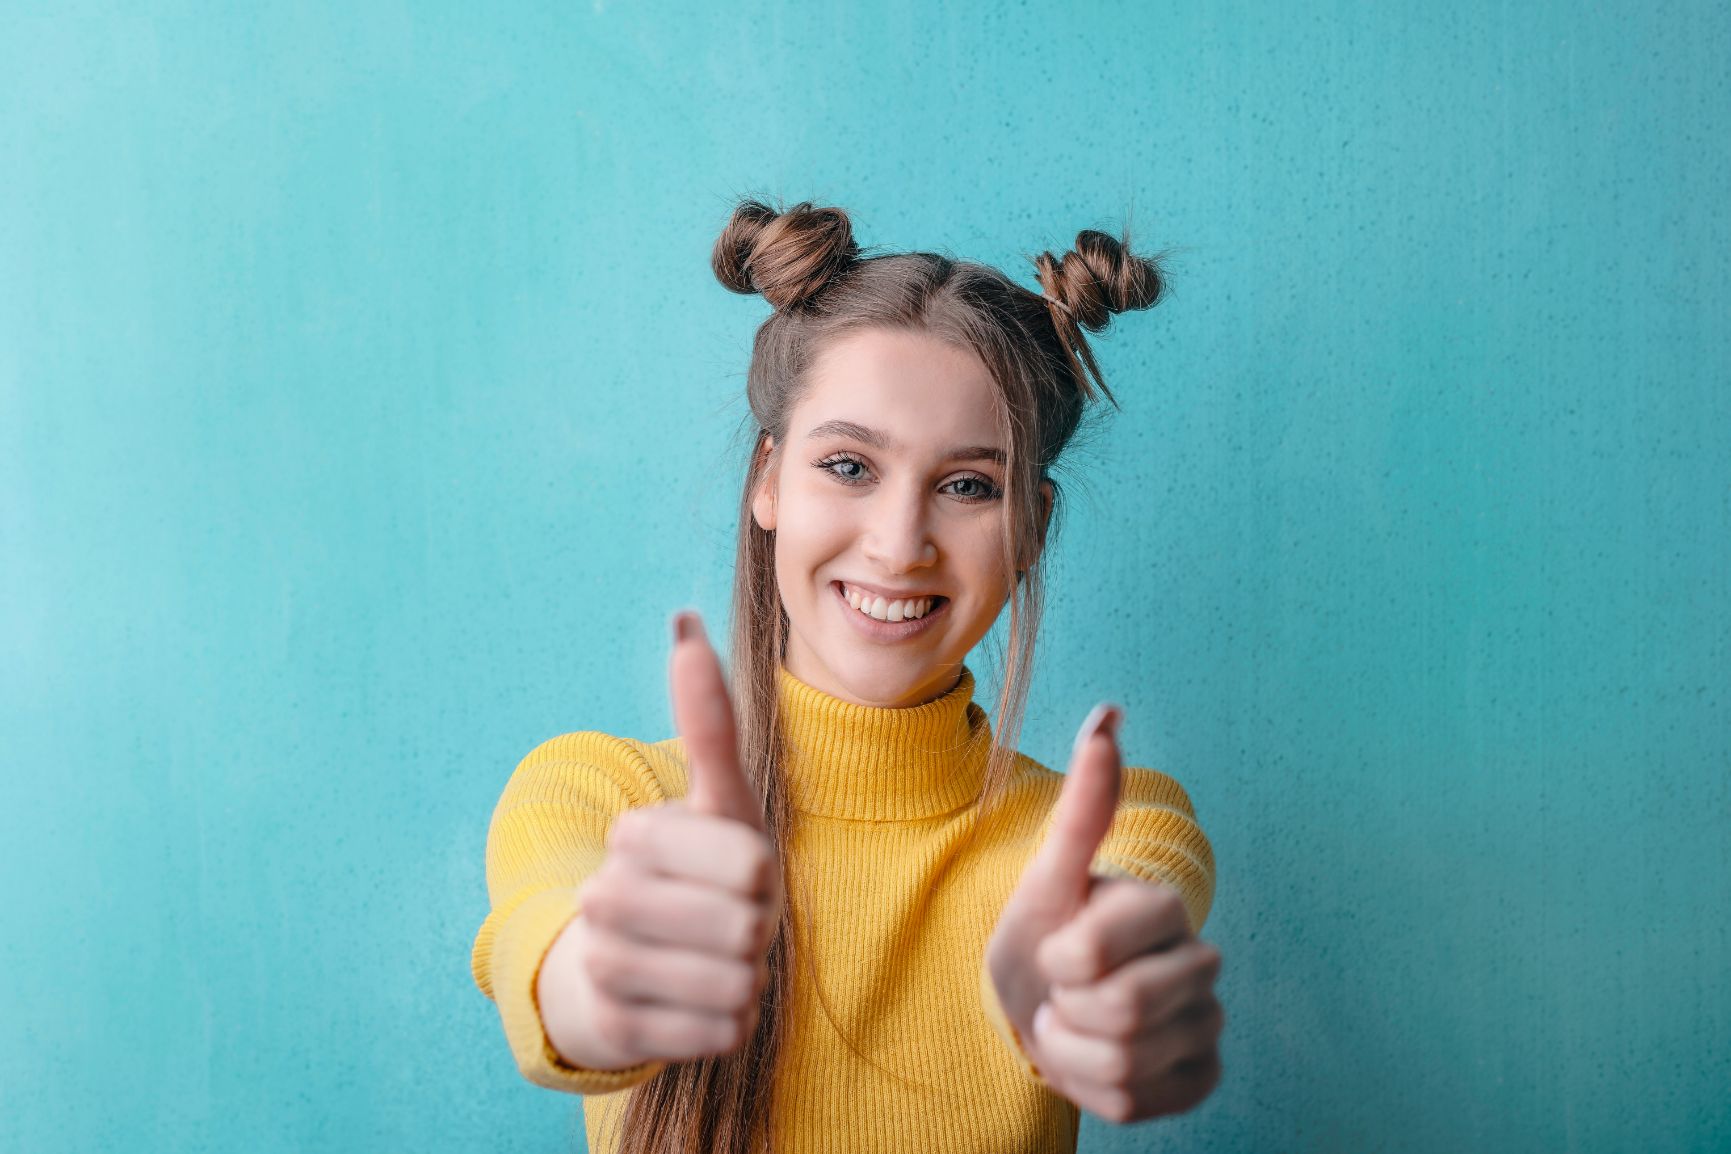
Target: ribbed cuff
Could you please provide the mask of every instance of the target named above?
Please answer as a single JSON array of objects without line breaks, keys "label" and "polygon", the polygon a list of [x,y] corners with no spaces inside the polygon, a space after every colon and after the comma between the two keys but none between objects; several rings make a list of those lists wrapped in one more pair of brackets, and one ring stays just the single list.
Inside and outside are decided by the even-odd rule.
[{"label": "ribbed cuff", "polygon": [[980,989],[982,1006],[990,1023],[1009,1048],[1014,1063],[1028,1079],[1043,1086],[1047,1085],[1038,1068],[1027,1053],[1019,1033],[1008,1018],[1001,1004],[988,967],[982,959],[980,974]]},{"label": "ribbed cuff", "polygon": [[1168,884],[1176,890],[1185,909],[1187,922],[1192,933],[1200,933],[1208,915],[1212,896],[1208,878],[1198,870],[1190,871],[1190,875],[1176,880],[1140,863],[1134,868],[1100,854],[1094,860],[1090,872],[1099,875],[1121,878],[1155,884]]}]

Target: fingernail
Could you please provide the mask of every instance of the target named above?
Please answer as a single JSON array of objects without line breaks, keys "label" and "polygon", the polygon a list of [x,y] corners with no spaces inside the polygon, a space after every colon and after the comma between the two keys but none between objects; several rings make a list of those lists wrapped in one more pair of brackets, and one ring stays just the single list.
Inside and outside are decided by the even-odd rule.
[{"label": "fingernail", "polygon": [[1111,702],[1103,702],[1096,705],[1084,721],[1079,730],[1075,744],[1077,748],[1101,732],[1110,732],[1115,738],[1122,716],[1122,709]]},{"label": "fingernail", "polygon": [[700,626],[696,614],[688,610],[684,610],[674,614],[672,621],[673,634],[675,642],[686,640],[698,635]]}]

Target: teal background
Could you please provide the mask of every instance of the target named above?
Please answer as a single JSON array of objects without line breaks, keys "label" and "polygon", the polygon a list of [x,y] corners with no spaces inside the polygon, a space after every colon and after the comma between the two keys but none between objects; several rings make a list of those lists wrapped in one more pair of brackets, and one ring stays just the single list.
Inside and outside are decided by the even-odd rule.
[{"label": "teal background", "polygon": [[1225,1080],[1194,1113],[1125,1129],[1086,1119],[1084,1151],[1704,1151],[1731,1146],[1731,389],[1731,9],[1707,1],[1661,4],[648,5],[599,1],[528,6],[0,5],[0,960],[0,1149],[26,1151],[563,1151],[581,1145],[579,1102],[523,1082],[468,971],[490,811],[517,759],[548,735],[583,728],[665,737],[666,617],[690,603],[718,630],[726,610],[746,354],[766,305],[718,287],[707,254],[737,195],[843,204],[866,244],[944,249],[1033,278],[1027,255],[1129,218],[1144,248],[1173,247],[1174,297],[1096,343],[1124,409],[1078,459],[1024,750],[1056,766],[1094,700],[1125,702],[1127,756],[1184,781],[1218,852],[1219,892],[1205,935],[1224,949]]}]

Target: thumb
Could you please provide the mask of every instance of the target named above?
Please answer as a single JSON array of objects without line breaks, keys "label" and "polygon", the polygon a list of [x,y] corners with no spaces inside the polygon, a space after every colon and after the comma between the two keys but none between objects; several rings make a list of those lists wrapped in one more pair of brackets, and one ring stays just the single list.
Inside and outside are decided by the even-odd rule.
[{"label": "thumb", "polygon": [[1031,896],[1039,907],[1067,913],[1082,908],[1090,892],[1090,866],[1100,843],[1110,828],[1119,801],[1122,774],[1120,753],[1116,737],[1123,713],[1119,706],[1101,703],[1089,715],[1078,732],[1069,768],[1045,840],[1026,873],[1027,883],[1034,887]]},{"label": "thumb", "polygon": [[706,638],[698,614],[686,610],[674,616],[675,641],[670,661],[670,686],[675,726],[684,743],[688,770],[687,807],[696,812],[735,819],[763,830],[762,806],[740,767],[735,719],[719,660]]}]

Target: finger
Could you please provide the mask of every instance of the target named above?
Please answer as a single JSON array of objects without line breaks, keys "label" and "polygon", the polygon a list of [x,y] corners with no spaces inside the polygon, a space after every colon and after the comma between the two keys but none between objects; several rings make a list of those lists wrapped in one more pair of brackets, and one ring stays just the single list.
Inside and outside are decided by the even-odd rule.
[{"label": "finger", "polygon": [[1208,1097],[1222,1078],[1222,1064],[1217,1048],[1211,1048],[1206,1054],[1173,1065],[1158,1082],[1148,1104],[1149,1116],[1177,1114],[1190,1109]]},{"label": "finger", "polygon": [[1079,730],[1068,771],[1046,836],[1029,870],[1044,905],[1082,907],[1090,888],[1089,868],[1101,841],[1109,829],[1119,800],[1122,773],[1116,734],[1123,710],[1103,702],[1092,711]]},{"label": "finger", "polygon": [[1133,959],[1100,981],[1079,986],[1053,985],[1047,997],[1073,1030],[1104,1038],[1125,1039],[1155,1031],[1186,1007],[1210,996],[1220,967],[1220,952],[1209,943],[1193,940],[1168,951]]},{"label": "finger", "polygon": [[587,942],[586,967],[595,986],[616,1000],[719,1013],[734,1013],[749,1005],[758,992],[767,962],[752,963],[683,949],[631,945],[616,935],[597,932]]},{"label": "finger", "polygon": [[708,884],[752,899],[774,892],[778,867],[765,836],[739,823],[692,811],[687,802],[675,802],[626,810],[614,821],[607,838],[608,852],[624,854],[645,871]]},{"label": "finger", "polygon": [[676,638],[670,664],[670,685],[676,729],[684,742],[689,776],[686,800],[694,811],[735,819],[763,830],[762,806],[740,767],[736,726],[727,688],[718,658],[704,634],[699,616],[689,611],[675,615]]},{"label": "finger", "polygon": [[1224,1008],[1210,991],[1184,1006],[1163,1027],[1167,1033],[1167,1045],[1174,1067],[1188,1062],[1192,1062],[1216,1049],[1224,1028],[1226,1018]]},{"label": "finger", "polygon": [[678,947],[722,956],[754,959],[766,951],[775,925],[762,905],[701,884],[640,874],[633,876],[628,887],[620,884],[608,865],[578,889],[578,905],[594,931],[612,933],[645,944]]},{"label": "finger", "polygon": [[1056,1089],[1082,1106],[1113,1121],[1125,1121],[1131,1105],[1129,1091],[1148,1065],[1147,1043],[1128,1044],[1109,1041],[1075,1032],[1063,1019],[1060,1013],[1048,1005],[1035,1015],[1034,1036],[1039,1052],[1039,1066],[1048,1078],[1057,1079]]},{"label": "finger", "polygon": [[1078,985],[1098,980],[1135,957],[1172,946],[1190,935],[1187,915],[1178,892],[1170,885],[1116,877],[1098,877],[1081,912],[1042,942],[1037,951],[1036,961],[1049,982]]},{"label": "finger", "polygon": [[703,1055],[730,1052],[744,1041],[748,1029],[755,1026],[755,1015],[749,1016],[743,1025],[737,1016],[618,1001],[605,996],[595,999],[592,1009],[596,1031],[611,1045],[653,1059],[682,1060]]}]

